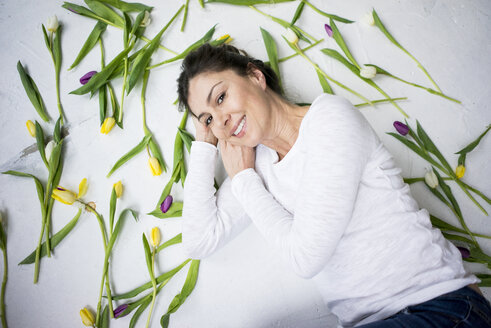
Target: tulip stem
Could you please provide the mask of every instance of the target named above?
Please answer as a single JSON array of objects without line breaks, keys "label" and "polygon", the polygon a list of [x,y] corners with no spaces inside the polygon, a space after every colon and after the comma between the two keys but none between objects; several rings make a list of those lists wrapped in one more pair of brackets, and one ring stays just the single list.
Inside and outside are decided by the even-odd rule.
[{"label": "tulip stem", "polygon": [[384,96],[390,101],[390,103],[394,105],[400,112],[404,117],[409,118],[409,117],[404,111],[403,109],[398,106],[395,102],[391,100],[390,96],[381,89],[376,83],[372,81],[372,83],[368,83],[371,85],[376,89]]},{"label": "tulip stem", "polygon": [[62,126],[63,124],[63,110],[61,105],[60,94],[60,76],[58,68],[57,70],[57,65],[53,52],[53,32],[50,32],[49,41],[50,45],[49,50],[54,66],[55,70],[56,92],[57,96],[57,106],[59,111],[60,117],[60,122]]},{"label": "tulip stem", "polygon": [[41,228],[41,232],[39,237],[38,246],[36,250],[35,266],[34,277],[34,283],[35,285],[38,281],[39,271],[40,253],[41,249],[42,238],[44,234],[45,222],[45,216],[43,216],[42,224]]},{"label": "tulip stem", "polygon": [[5,242],[5,243],[3,251],[4,267],[4,271],[2,285],[0,297],[0,309],[1,313],[0,314],[3,328],[7,328],[6,316],[5,307],[5,295],[6,285],[8,277],[8,267],[6,241]]},{"label": "tulip stem", "polygon": [[[315,46],[321,42],[325,40],[323,39],[321,39],[306,47],[301,49],[303,51],[309,50],[311,48]],[[278,59],[278,62],[282,62],[299,55],[300,54],[296,53],[289,56],[281,58]]]},{"label": "tulip stem", "polygon": [[120,124],[122,120],[124,101],[125,93],[127,77],[128,69],[128,59],[129,58],[125,57],[124,62],[124,70],[123,83],[122,90],[121,103],[117,120]]},{"label": "tulip stem", "polygon": [[[400,97],[398,98],[391,98],[375,100],[372,100],[372,103],[381,103],[391,101],[407,100],[407,97]],[[356,104],[353,106],[357,107],[361,107],[371,105],[368,103],[359,103],[361,104]]]},{"label": "tulip stem", "polygon": [[153,310],[154,305],[156,297],[157,290],[156,281],[154,277],[154,269],[155,251],[155,246],[152,252],[152,260],[151,273],[152,283],[153,289],[152,300],[148,317],[147,319],[146,328],[148,328]]}]

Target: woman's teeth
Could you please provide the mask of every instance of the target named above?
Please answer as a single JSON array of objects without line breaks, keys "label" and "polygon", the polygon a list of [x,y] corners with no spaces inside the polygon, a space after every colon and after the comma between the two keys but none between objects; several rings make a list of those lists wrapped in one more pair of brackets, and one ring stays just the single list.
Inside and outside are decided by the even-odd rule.
[{"label": "woman's teeth", "polygon": [[233,134],[235,136],[239,134],[241,132],[245,122],[245,115],[244,117],[240,123],[236,130]]}]

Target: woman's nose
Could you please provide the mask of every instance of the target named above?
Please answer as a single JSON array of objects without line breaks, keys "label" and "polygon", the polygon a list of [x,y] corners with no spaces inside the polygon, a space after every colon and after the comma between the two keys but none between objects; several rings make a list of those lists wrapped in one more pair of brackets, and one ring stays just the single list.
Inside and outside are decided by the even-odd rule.
[{"label": "woman's nose", "polygon": [[230,124],[231,118],[230,114],[224,113],[218,113],[215,117],[216,125],[217,127],[224,128],[228,128]]}]

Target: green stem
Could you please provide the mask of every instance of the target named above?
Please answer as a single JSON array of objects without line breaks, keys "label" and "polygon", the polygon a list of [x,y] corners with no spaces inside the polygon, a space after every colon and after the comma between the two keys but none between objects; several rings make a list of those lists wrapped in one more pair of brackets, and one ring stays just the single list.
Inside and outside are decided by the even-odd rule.
[{"label": "green stem", "polygon": [[46,227],[46,242],[47,258],[51,257],[51,243],[50,238],[51,218],[52,208],[54,203],[54,199],[50,197],[47,210],[45,223]]},{"label": "green stem", "polygon": [[[325,40],[323,39],[321,39],[316,42],[304,48],[301,48],[302,53],[303,52],[310,49],[311,48],[315,46],[321,42]],[[300,54],[296,53],[289,56],[278,59],[278,62],[282,62],[299,55]],[[264,63],[270,63],[268,62],[270,61],[266,62]]]},{"label": "green stem", "polygon": [[388,75],[391,77],[399,81],[415,87],[423,89],[435,95],[437,95],[454,102],[461,104],[461,101],[458,100],[454,98],[448,96],[442,93],[432,89],[410,82],[393,75]]},{"label": "green stem", "polygon": [[404,49],[403,49],[417,64],[417,65],[424,73],[429,79],[431,82],[436,88],[438,92],[442,93],[441,89],[439,87],[436,83],[431,77],[424,67],[421,64],[418,60],[407,51]]},{"label": "green stem", "polygon": [[128,60],[127,56],[124,60],[124,73],[122,91],[121,102],[118,116],[117,121],[120,122],[122,121],[123,108],[124,104],[124,97],[125,93],[127,76],[128,70]]},{"label": "green stem", "polygon": [[185,6],[184,15],[181,27],[181,32],[185,31],[184,30],[184,27],[186,23],[187,19],[188,9],[189,0],[186,0]]},{"label": "green stem", "polygon": [[466,188],[458,178],[453,180],[455,180],[455,181],[461,188],[466,194],[476,205],[487,217],[488,215],[487,211],[477,202],[477,201],[468,191]]},{"label": "green stem", "polygon": [[404,111],[404,110],[397,105],[398,104],[391,100],[390,101],[390,96],[383,91],[378,85],[373,82],[372,86],[375,88],[384,96],[397,108],[404,117],[409,118],[409,117]]},{"label": "green stem", "polygon": [[60,84],[60,80],[59,71],[57,71],[56,67],[56,63],[52,49],[53,42],[52,41],[53,34],[54,33],[50,32],[50,47],[49,51],[54,65],[55,71],[56,90],[57,98],[57,104],[59,112],[61,125],[63,125],[63,110],[61,105],[60,94],[60,90],[59,86]]},{"label": "green stem", "polygon": [[[390,98],[386,99],[372,100],[372,103],[381,103],[385,102],[392,101],[406,100],[408,98],[406,97],[400,97],[398,98]],[[371,105],[368,103],[362,103],[360,104],[353,105],[356,107],[360,107],[367,106]]]},{"label": "green stem", "polygon": [[152,268],[151,266],[152,274],[152,283],[153,289],[152,300],[151,304],[150,309],[147,320],[146,327],[147,328],[149,327],[149,324],[153,310],[154,305],[156,297],[157,289],[156,283],[153,272],[154,270],[155,247],[152,252]]},{"label": "green stem", "polygon": [[34,283],[35,285],[38,281],[39,271],[40,255],[42,240],[43,234],[44,236],[45,222],[45,218],[43,218],[42,224],[41,231],[38,242],[38,246],[36,250],[35,264],[34,279]]},{"label": "green stem", "polygon": [[0,313],[3,328],[7,328],[6,316],[5,307],[5,295],[6,285],[8,277],[8,272],[7,251],[6,246],[5,244],[5,248],[3,251],[4,267],[4,271],[2,285],[0,297],[0,307],[1,315]]}]

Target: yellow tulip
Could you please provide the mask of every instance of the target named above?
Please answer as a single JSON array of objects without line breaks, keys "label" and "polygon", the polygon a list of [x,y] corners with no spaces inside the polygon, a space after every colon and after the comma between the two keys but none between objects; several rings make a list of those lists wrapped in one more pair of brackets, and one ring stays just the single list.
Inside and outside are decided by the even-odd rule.
[{"label": "yellow tulip", "polygon": [[37,136],[36,135],[36,128],[34,123],[30,120],[28,120],[27,122],[26,120],[26,124],[29,134],[33,137]]},{"label": "yellow tulip", "polygon": [[154,227],[151,231],[151,242],[154,247],[156,247],[160,244],[161,234],[160,236],[160,231],[158,227]]},{"label": "yellow tulip", "polygon": [[53,190],[52,194],[52,198],[61,202],[68,205],[72,205],[75,201],[77,199],[77,195],[71,191],[70,191],[58,186],[57,188]]},{"label": "yellow tulip", "polygon": [[462,165],[458,165],[460,166],[457,166],[456,171],[456,175],[458,179],[459,177],[459,179],[463,177],[465,172],[465,167]]},{"label": "yellow tulip", "polygon": [[122,196],[123,190],[123,186],[121,181],[116,182],[118,183],[113,184],[113,188],[114,188],[116,193],[116,197],[119,198]]},{"label": "yellow tulip", "polygon": [[80,182],[79,187],[79,191],[77,197],[77,198],[81,198],[82,197],[86,194],[88,187],[87,183],[87,179],[85,178]]},{"label": "yellow tulip", "polygon": [[93,327],[95,324],[95,318],[93,314],[89,309],[85,308],[84,307],[81,311],[80,309],[80,314],[82,321],[82,323],[86,326]]},{"label": "yellow tulip", "polygon": [[151,169],[153,175],[156,176],[160,175],[162,172],[160,164],[157,158],[153,157],[150,157],[148,162]]},{"label": "yellow tulip", "polygon": [[115,124],[115,120],[113,117],[109,117],[105,119],[102,126],[100,132],[104,134],[108,134],[111,131]]},{"label": "yellow tulip", "polygon": [[217,41],[221,40],[226,39],[225,43],[230,43],[232,40],[232,36],[231,38],[229,34],[226,34],[217,39]]}]

